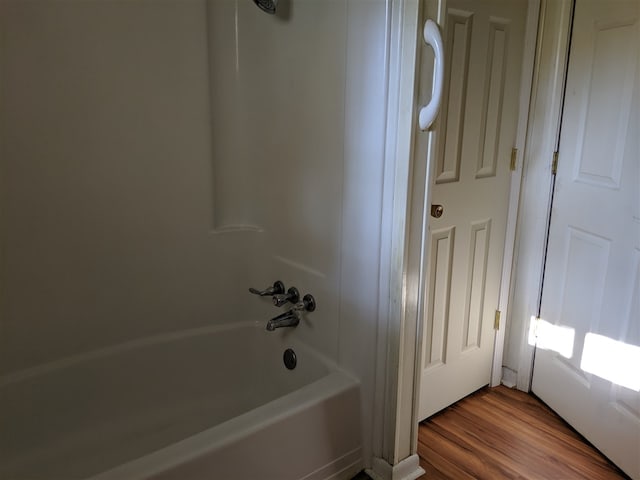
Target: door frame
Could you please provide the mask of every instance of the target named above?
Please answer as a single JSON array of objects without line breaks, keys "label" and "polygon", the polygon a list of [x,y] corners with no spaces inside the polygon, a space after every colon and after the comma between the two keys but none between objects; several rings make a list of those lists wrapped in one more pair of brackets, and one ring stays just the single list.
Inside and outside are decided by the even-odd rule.
[{"label": "door frame", "polygon": [[535,347],[529,344],[529,331],[539,312],[542,289],[546,244],[550,214],[553,183],[552,162],[558,148],[564,93],[564,87],[567,69],[574,0],[542,0],[541,4],[529,119],[523,160],[525,171],[522,182],[519,213],[517,219],[515,242],[516,247],[512,273],[511,311],[509,317],[508,355],[504,362],[508,367],[504,373],[505,383],[524,391],[530,391]]},{"label": "door frame", "polygon": [[521,74],[518,121],[514,148],[518,149],[515,156],[515,169],[512,173],[510,185],[509,201],[500,290],[498,308],[501,313],[499,327],[496,332],[490,385],[493,387],[501,384],[503,376],[503,358],[510,303],[510,293],[512,289],[512,276],[516,243],[516,233],[522,182],[524,170],[524,155],[529,121],[536,51],[536,40],[538,36],[538,28],[541,10],[541,0],[529,0],[525,25],[524,48],[522,61]]},{"label": "door frame", "polygon": [[[424,248],[428,225],[427,208],[431,195],[430,183],[433,176],[433,146],[437,132],[437,122],[429,132],[419,133],[417,129],[417,109],[425,99],[417,99],[418,59],[423,47],[421,18],[433,18],[442,29],[447,0],[387,0],[389,7],[388,31],[389,53],[387,123],[385,162],[383,233],[381,249],[380,293],[388,291],[390,296],[380,295],[377,334],[374,413],[381,421],[376,423],[373,434],[373,464],[367,471],[375,478],[416,478],[420,471],[417,458],[419,378],[420,374],[422,333],[421,313],[424,306],[419,294],[422,288],[421,269],[429,255]],[[539,17],[543,0],[530,0],[526,20],[524,65],[521,75],[520,109],[516,140],[518,148],[517,169],[512,175],[500,297],[504,320],[495,339],[492,384],[500,383],[505,337],[509,316],[506,309],[513,283],[512,259],[516,250],[517,222],[521,192],[526,126],[530,116],[529,111]],[[423,81],[431,82],[427,65]]]}]

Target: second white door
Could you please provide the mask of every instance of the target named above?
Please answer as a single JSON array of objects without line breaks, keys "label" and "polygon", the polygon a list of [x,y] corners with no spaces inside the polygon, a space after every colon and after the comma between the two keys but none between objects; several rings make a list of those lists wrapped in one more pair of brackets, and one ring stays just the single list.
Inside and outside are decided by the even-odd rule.
[{"label": "second white door", "polygon": [[575,10],[555,193],[551,220],[541,316],[537,326],[537,343],[532,390],[635,480],[640,478],[640,92],[640,1],[577,0]]}]

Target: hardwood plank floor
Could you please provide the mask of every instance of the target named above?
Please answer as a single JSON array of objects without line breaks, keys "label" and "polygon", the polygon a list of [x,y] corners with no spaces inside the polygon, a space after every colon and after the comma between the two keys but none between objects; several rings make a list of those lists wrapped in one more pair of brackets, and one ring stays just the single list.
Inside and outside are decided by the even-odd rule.
[{"label": "hardwood plank floor", "polygon": [[420,462],[426,473],[420,480],[481,479],[590,479],[629,479],[559,417],[535,397],[519,391],[501,386],[493,389],[484,388],[421,423],[419,429],[418,451]]}]

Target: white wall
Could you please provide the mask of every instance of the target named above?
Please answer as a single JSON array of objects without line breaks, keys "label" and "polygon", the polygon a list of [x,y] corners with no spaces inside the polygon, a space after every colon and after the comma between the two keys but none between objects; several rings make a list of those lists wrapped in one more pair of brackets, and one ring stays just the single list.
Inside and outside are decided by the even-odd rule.
[{"label": "white wall", "polygon": [[324,352],[361,379],[366,457],[370,458],[378,311],[387,67],[387,2],[383,0],[280,0],[278,16],[267,16],[248,0],[231,0],[37,1],[1,0],[0,5],[0,320],[0,375],[104,346],[165,331],[250,319],[265,321],[279,312],[266,300],[248,295],[248,286],[263,287],[278,279],[315,295],[319,308],[294,331],[278,330],[277,335],[297,335]]}]

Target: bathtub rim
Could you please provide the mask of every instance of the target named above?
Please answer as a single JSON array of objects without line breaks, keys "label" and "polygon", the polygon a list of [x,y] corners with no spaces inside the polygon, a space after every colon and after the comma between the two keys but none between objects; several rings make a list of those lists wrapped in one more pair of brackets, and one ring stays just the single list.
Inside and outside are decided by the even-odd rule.
[{"label": "bathtub rim", "polygon": [[[265,321],[249,320],[238,322],[230,322],[222,324],[191,328],[156,334],[110,345],[39,364],[12,372],[0,375],[0,391],[8,386],[79,365],[83,363],[104,358],[137,349],[161,345],[194,337],[208,335],[246,328],[259,329],[264,327]],[[294,348],[300,347],[305,350],[305,354],[311,355],[330,371],[341,370],[337,363],[308,344],[298,338],[293,338]],[[276,335],[290,334],[282,330],[269,333]]]}]

